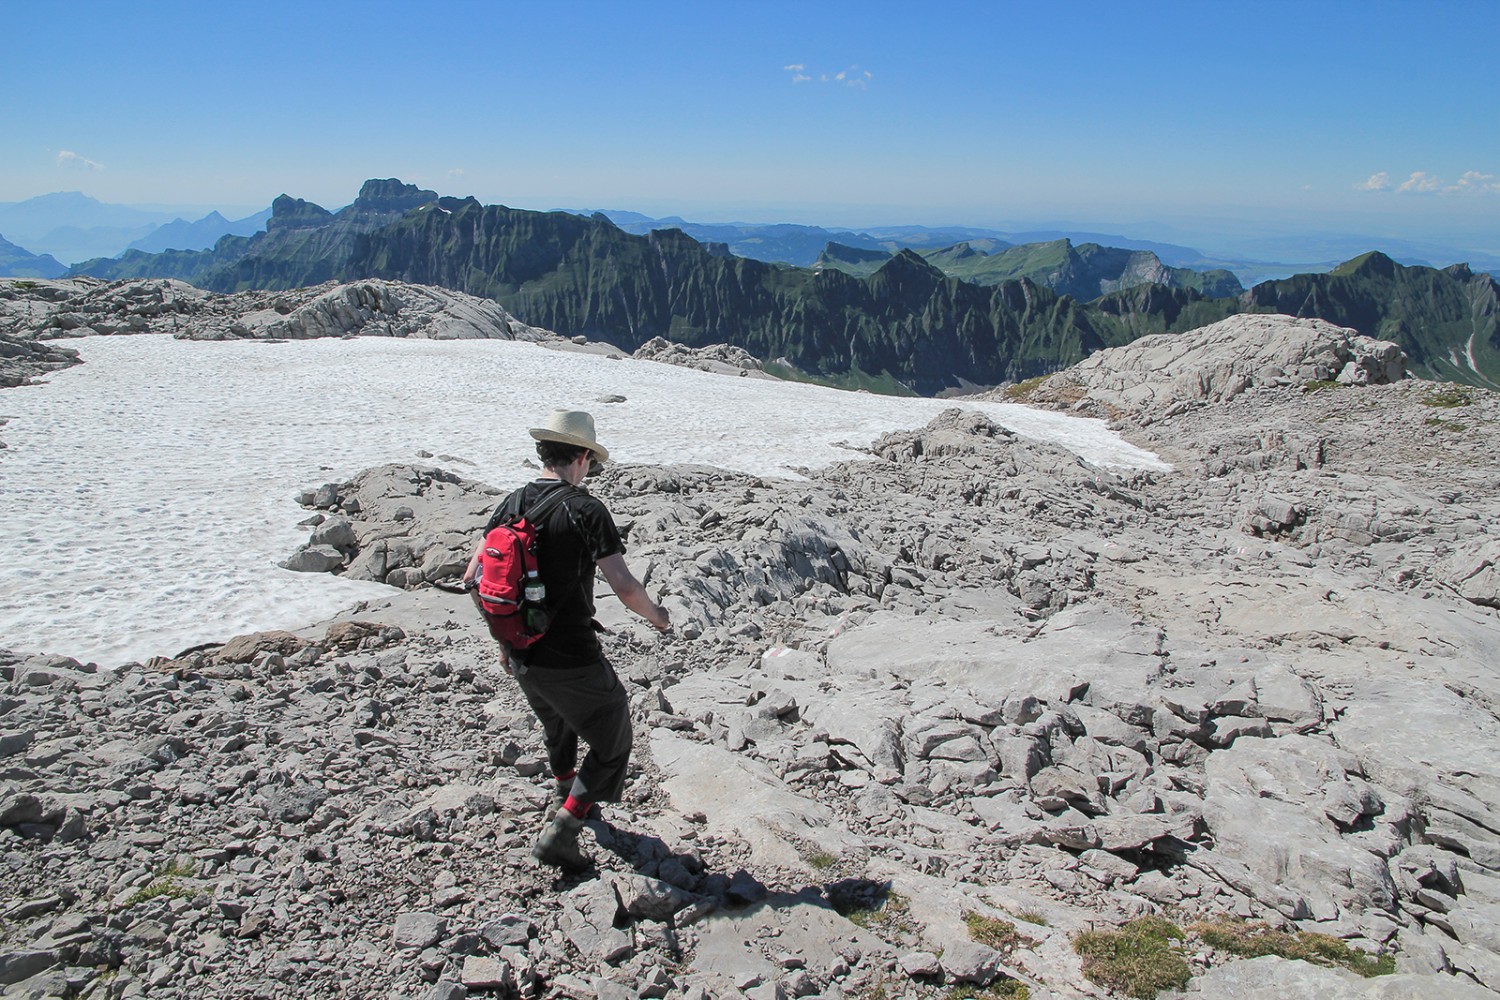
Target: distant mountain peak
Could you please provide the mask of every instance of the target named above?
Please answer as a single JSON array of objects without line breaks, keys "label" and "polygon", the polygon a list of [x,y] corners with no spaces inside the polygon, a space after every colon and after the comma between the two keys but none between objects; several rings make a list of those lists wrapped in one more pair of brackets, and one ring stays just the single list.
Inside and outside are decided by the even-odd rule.
[{"label": "distant mountain peak", "polygon": [[404,212],[440,200],[436,192],[405,183],[395,178],[371,179],[364,182],[352,207],[363,211]]},{"label": "distant mountain peak", "polygon": [[1330,274],[1337,276],[1353,276],[1364,275],[1384,277],[1392,277],[1401,265],[1385,254],[1379,251],[1371,251],[1347,261],[1331,271]]},{"label": "distant mountain peak", "polygon": [[267,223],[267,231],[316,227],[325,225],[332,220],[334,214],[312,202],[282,194],[272,202],[272,217]]}]

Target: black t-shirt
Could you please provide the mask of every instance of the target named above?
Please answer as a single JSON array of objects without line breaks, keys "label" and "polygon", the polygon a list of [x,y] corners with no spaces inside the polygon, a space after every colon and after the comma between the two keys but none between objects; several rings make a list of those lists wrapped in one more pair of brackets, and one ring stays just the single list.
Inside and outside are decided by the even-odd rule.
[{"label": "black t-shirt", "polygon": [[537,557],[538,573],[546,589],[545,605],[552,621],[544,637],[530,647],[512,653],[527,666],[562,668],[587,665],[600,659],[600,646],[593,622],[595,567],[597,560],[627,551],[606,505],[580,487],[574,487],[560,480],[540,479],[515,491],[496,509],[485,529],[486,533],[509,517],[531,510],[553,491],[564,490],[568,496],[555,504],[538,527]]}]

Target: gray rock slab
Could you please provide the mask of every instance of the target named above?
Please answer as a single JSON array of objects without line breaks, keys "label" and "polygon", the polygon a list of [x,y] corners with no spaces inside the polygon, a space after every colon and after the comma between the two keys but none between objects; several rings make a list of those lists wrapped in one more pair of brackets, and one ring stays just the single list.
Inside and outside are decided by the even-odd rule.
[{"label": "gray rock slab", "polygon": [[443,938],[447,932],[448,924],[446,918],[432,913],[417,911],[398,914],[395,920],[392,941],[399,948],[422,949],[435,944]]},{"label": "gray rock slab", "polygon": [[886,956],[893,962],[896,954],[877,936],[857,926],[828,907],[827,903],[816,892],[798,895],[774,893],[764,901],[739,909],[722,909],[694,926],[699,940],[689,964],[692,970],[736,982],[758,979],[771,984],[783,973],[782,954],[790,948],[806,967],[814,971],[832,968],[851,950],[866,962]]},{"label": "gray rock slab", "polygon": [[1322,739],[1295,735],[1276,739],[1241,738],[1230,748],[1210,754],[1205,764],[1204,818],[1216,839],[1215,852],[1236,858],[1262,877],[1293,890],[1310,901],[1316,913],[1325,914],[1318,901],[1323,900],[1340,910],[1384,909],[1394,904],[1396,891],[1384,858],[1344,835],[1322,808],[1329,782],[1348,782],[1348,773],[1360,769],[1355,758]]},{"label": "gray rock slab", "polygon": [[829,807],[791,791],[767,765],[716,746],[693,741],[667,731],[653,732],[650,745],[653,759],[664,775],[662,783],[677,811],[686,814],[701,812],[707,818],[706,827],[713,834],[746,840],[756,860],[766,864],[802,867],[807,865],[797,844],[807,844],[810,851],[825,851],[837,856],[860,849],[863,842],[840,827]]},{"label": "gray rock slab", "polygon": [[1175,1000],[1186,997],[1207,997],[1216,1000],[1262,1000],[1267,997],[1316,997],[1320,1000],[1475,1000],[1495,996],[1492,992],[1472,982],[1450,975],[1396,975],[1365,979],[1349,972],[1271,956],[1232,962],[1212,968],[1195,977],[1185,992],[1162,994],[1163,1000]]}]

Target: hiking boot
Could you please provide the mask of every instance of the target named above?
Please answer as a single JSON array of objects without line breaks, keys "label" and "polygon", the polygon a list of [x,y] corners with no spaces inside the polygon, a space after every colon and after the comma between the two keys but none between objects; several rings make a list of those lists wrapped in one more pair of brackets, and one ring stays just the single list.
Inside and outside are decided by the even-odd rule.
[{"label": "hiking boot", "polygon": [[532,851],[533,856],[542,863],[573,871],[585,870],[592,867],[592,861],[579,849],[578,838],[584,822],[564,809],[560,809],[539,837]]}]

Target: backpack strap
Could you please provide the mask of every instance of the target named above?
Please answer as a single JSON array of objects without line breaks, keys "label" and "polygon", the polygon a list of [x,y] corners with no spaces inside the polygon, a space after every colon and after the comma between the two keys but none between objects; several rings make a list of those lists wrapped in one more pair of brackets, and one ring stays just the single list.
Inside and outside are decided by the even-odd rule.
[{"label": "backpack strap", "polygon": [[537,502],[530,511],[526,510],[525,495],[526,487],[522,487],[514,491],[496,510],[485,527],[485,532],[504,524],[512,523],[523,518],[530,517],[534,524],[540,521],[557,505],[566,500],[569,496],[583,492],[565,483],[563,487],[550,489],[548,496]]},{"label": "backpack strap", "polygon": [[530,511],[525,510],[524,497],[524,490],[518,499],[516,517],[529,519],[534,525],[539,526],[541,522],[553,509],[571,496],[579,492],[576,488],[567,483],[563,487],[551,489],[548,494],[534,505]]}]

